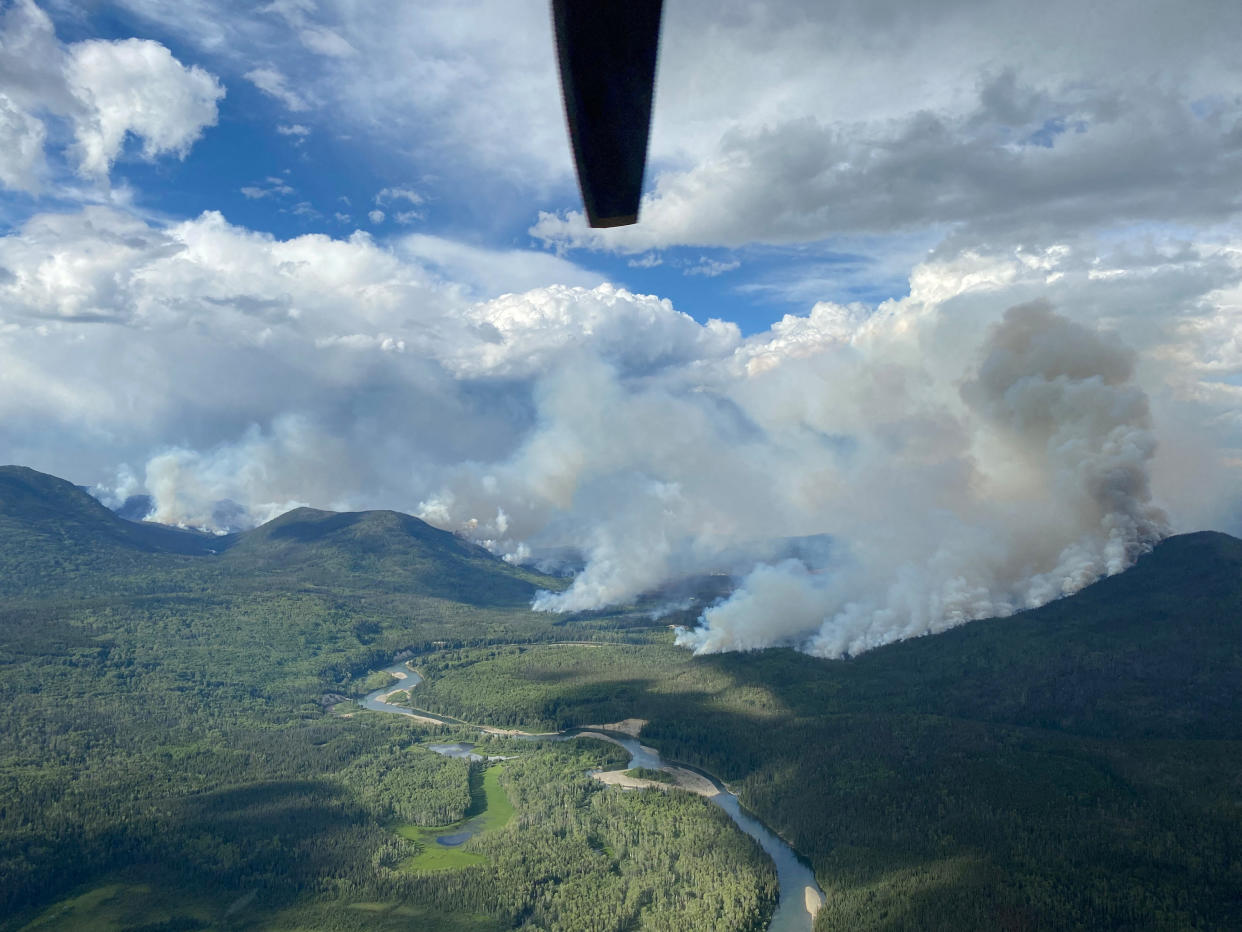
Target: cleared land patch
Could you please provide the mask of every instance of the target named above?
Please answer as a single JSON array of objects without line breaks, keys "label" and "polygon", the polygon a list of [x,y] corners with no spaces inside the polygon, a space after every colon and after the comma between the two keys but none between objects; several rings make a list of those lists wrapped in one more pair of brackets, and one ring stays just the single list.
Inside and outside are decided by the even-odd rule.
[{"label": "cleared land patch", "polygon": [[465,849],[464,844],[450,845],[441,844],[436,839],[469,831],[471,838],[505,827],[515,813],[515,809],[499,782],[499,775],[503,765],[496,764],[485,769],[478,791],[472,786],[472,802],[464,818],[449,825],[434,827],[402,825],[395,828],[398,835],[419,845],[421,850],[402,863],[402,869],[417,871],[452,870],[487,861],[486,856]]}]

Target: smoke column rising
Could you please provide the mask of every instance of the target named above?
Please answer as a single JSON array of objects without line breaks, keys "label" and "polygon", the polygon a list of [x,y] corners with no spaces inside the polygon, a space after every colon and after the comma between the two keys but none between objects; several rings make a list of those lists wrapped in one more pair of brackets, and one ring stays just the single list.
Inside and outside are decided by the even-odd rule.
[{"label": "smoke column rising", "polygon": [[[937,632],[974,619],[1007,615],[1076,591],[1102,575],[1120,572],[1168,531],[1164,514],[1152,505],[1148,470],[1155,448],[1146,395],[1131,383],[1133,357],[1092,331],[1052,312],[1045,303],[1013,306],[987,335],[976,370],[959,387],[970,441],[962,461],[970,473],[951,495],[910,502],[894,507],[877,497],[870,512],[848,516],[834,530],[846,544],[847,562],[824,575],[811,574],[797,561],[756,567],[727,601],[704,611],[698,627],[680,632],[678,643],[702,653],[790,644],[828,658],[849,655],[905,638]],[[916,481],[924,493],[945,492],[945,485]]]},{"label": "smoke column rising", "polygon": [[[1154,252],[1109,268],[1093,248],[985,254],[947,251],[913,268],[908,296],[872,307],[824,302],[750,337],[721,320],[700,324],[663,300],[616,287],[555,285],[473,302],[366,237],[273,239],[232,227],[214,213],[162,230],[99,208],[76,215],[48,215],[0,243],[8,300],[32,316],[48,311],[40,268],[60,253],[97,256],[54,306],[85,296],[117,323],[79,340],[85,325],[67,319],[0,334],[6,392],[0,399],[0,433],[29,438],[19,460],[63,474],[90,468],[110,501],[146,491],[156,520],[225,530],[264,521],[300,502],[340,510],[385,507],[415,513],[517,562],[559,559],[581,569],[567,591],[540,595],[536,608],[567,612],[616,605],[691,573],[726,573],[741,581],[733,599],[708,610],[681,642],[704,652],[788,644],[833,657],[1047,601],[1124,567],[1166,530],[1152,498],[1171,503],[1178,528],[1238,531],[1235,339],[1241,262],[1229,255]],[[789,563],[791,538],[831,541],[820,554]],[[74,438],[85,429],[98,441],[83,464]],[[1117,321],[1139,354],[1132,355],[1109,330]],[[126,391],[98,392],[102,377]]]}]

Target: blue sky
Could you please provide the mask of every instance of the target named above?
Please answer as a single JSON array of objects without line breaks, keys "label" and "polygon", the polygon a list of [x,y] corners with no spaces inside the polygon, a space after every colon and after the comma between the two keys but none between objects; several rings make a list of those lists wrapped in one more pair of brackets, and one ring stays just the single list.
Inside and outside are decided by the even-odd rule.
[{"label": "blue sky", "polygon": [[[206,210],[220,211],[230,222],[285,238],[316,232],[339,237],[360,228],[381,239],[413,231],[450,238],[481,247],[548,250],[557,246],[531,237],[530,229],[540,212],[564,213],[579,207],[567,140],[536,185],[515,174],[493,173],[443,157],[442,150],[421,151],[418,139],[396,138],[367,126],[343,126],[332,116],[314,108],[292,109],[245,78],[248,66],[263,67],[299,55],[295,40],[268,50],[270,57],[252,59],[202,48],[173,25],[116,4],[47,8],[61,42],[139,37],[160,42],[182,63],[199,65],[220,76],[227,92],[218,105],[218,118],[181,158],[143,159],[141,140],[131,133],[111,169],[111,186],[132,190],[132,209],[169,219],[194,217]],[[745,334],[761,331],[787,313],[802,312],[819,299],[876,303],[909,290],[903,269],[876,268],[892,248],[883,235],[864,242],[843,236],[799,244],[750,244],[734,247],[671,244],[638,254],[618,255],[606,250],[570,250],[570,257],[581,266],[633,291],[661,295],[701,322],[715,316],[736,322]],[[421,204],[398,198],[376,203],[381,191],[395,188],[416,192]],[[72,177],[72,165],[53,150],[48,156],[59,172]],[[555,86],[545,87],[547,109],[560,105]],[[901,240],[915,239],[925,249],[935,240],[919,234]],[[413,81],[404,92],[415,98],[420,89]],[[10,228],[23,216],[9,208]],[[790,287],[791,278],[806,279],[804,287]],[[380,208],[383,220],[368,216]],[[260,11],[254,18],[276,18]]]},{"label": "blue sky", "polygon": [[[687,572],[730,571],[743,580],[735,603],[703,621],[699,650],[793,643],[829,657],[1048,600],[1122,567],[1168,530],[1242,530],[1242,104],[1237,3],[1069,2],[860,0],[723,5],[694,0],[667,3],[641,223],[597,232],[582,217],[559,97],[548,10],[543,0],[353,4],[350,0],[0,1],[0,458],[71,478],[111,503],[149,494],[152,520],[218,529],[261,522],[297,505],[405,510],[523,562],[573,550],[586,567],[552,611],[615,603]],[[827,534],[850,573],[832,575],[780,562],[783,538]]]}]

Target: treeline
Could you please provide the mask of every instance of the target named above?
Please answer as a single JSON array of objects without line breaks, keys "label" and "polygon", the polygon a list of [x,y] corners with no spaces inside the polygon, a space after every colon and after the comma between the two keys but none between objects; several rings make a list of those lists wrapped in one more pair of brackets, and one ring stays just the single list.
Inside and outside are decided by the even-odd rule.
[{"label": "treeline", "polygon": [[787,651],[694,658],[657,637],[647,649],[539,645],[440,652],[418,661],[430,679],[415,690],[415,704],[473,720],[554,727],[631,717],[650,719],[642,737],[666,756],[709,770],[729,783],[743,803],[811,860],[829,899],[816,927],[863,929],[1242,929],[1242,798],[1236,778],[1242,743],[1242,559],[1236,543],[1198,539],[1167,544],[1159,564],[1143,575],[1114,577],[1074,598],[1005,621],[985,622],[842,661],[826,662]]},{"label": "treeline", "polygon": [[[611,789],[584,775],[587,769],[621,766],[626,757],[609,744],[579,741],[543,745],[506,764],[500,781],[520,812],[507,828],[472,839],[466,845],[488,857],[487,865],[456,872],[409,875],[394,869],[381,871],[383,883],[370,891],[354,890],[351,895],[373,894],[430,904],[447,913],[477,912],[495,916],[505,928],[575,931],[641,928],[655,930],[715,929],[758,930],[764,928],[776,901],[777,885],[773,865],[750,838],[739,831],[722,811],[693,794]],[[405,849],[393,844],[380,861],[395,865]]]},{"label": "treeline", "polygon": [[[117,881],[117,921],[130,928],[382,928],[385,915],[399,927],[410,917],[442,929],[689,927],[758,929],[772,904],[770,868],[747,838],[698,799],[628,795],[585,778],[586,768],[623,766],[615,746],[538,747],[524,742],[490,742],[491,753],[519,754],[504,778],[523,815],[504,833],[470,842],[489,858],[484,883],[478,870],[416,875],[400,869],[414,848],[392,830],[395,824],[444,825],[463,817],[470,803],[468,762],[436,756],[421,744],[460,739],[464,733],[359,710],[349,719],[330,713],[324,694],[362,692],[376,684],[367,671],[389,663],[396,649],[563,637],[560,620],[503,604],[462,603],[391,583],[375,590],[361,577],[348,592],[288,572],[275,579],[191,557],[168,557],[135,569],[125,558],[101,564],[127,576],[113,578],[87,558],[64,562],[41,593],[0,609],[0,912],[0,930],[19,930],[53,902]],[[317,581],[347,570],[347,560],[328,554],[315,571]],[[596,615],[581,638],[608,638],[613,621]],[[160,890],[179,891],[171,906]]]}]

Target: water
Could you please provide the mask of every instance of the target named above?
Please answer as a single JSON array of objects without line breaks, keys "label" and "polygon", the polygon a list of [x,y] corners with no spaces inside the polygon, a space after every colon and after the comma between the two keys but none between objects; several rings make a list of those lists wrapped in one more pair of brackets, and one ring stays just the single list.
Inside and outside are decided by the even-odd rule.
[{"label": "water", "polygon": [[[823,903],[823,895],[810,868],[789,845],[757,819],[742,809],[735,795],[731,793],[713,776],[699,769],[665,762],[657,750],[642,744],[635,738],[613,732],[571,731],[557,735],[529,737],[564,741],[583,735],[611,741],[625,748],[631,756],[626,769],[640,767],[671,772],[679,768],[692,770],[710,782],[716,792],[707,798],[724,810],[740,829],[755,840],[775,863],[779,885],[779,903],[768,928],[769,932],[810,932],[814,919],[807,905]],[[383,697],[395,690],[413,688],[423,679],[401,662],[384,670],[401,679],[400,683],[372,692],[360,701],[368,709],[429,719],[446,724],[459,724],[428,713],[418,712],[382,701]],[[461,742],[452,744],[428,745],[429,749],[448,756],[479,760],[504,758],[487,758],[475,752],[472,744]],[[449,846],[460,845],[479,830],[470,820],[455,833],[437,837],[437,843]]]},{"label": "water", "polygon": [[400,682],[369,693],[360,701],[365,709],[388,712],[419,718],[428,718],[444,724],[452,724],[449,721],[428,713],[415,712],[402,706],[383,702],[383,697],[395,691],[412,689],[422,682],[422,677],[401,662],[386,668],[382,671],[397,677]]},{"label": "water", "polygon": [[814,917],[807,907],[809,901],[814,902],[817,908],[825,899],[811,869],[790,846],[761,822],[742,809],[737,797],[726,789],[716,778],[700,769],[671,764],[664,761],[657,750],[641,744],[637,739],[618,734],[584,731],[568,736],[587,735],[612,741],[624,747],[631,755],[626,769],[641,767],[669,772],[679,767],[693,770],[708,780],[717,791],[708,800],[724,810],[740,829],[758,842],[773,861],[777,871],[780,897],[778,906],[768,927],[769,932],[811,932]]}]

